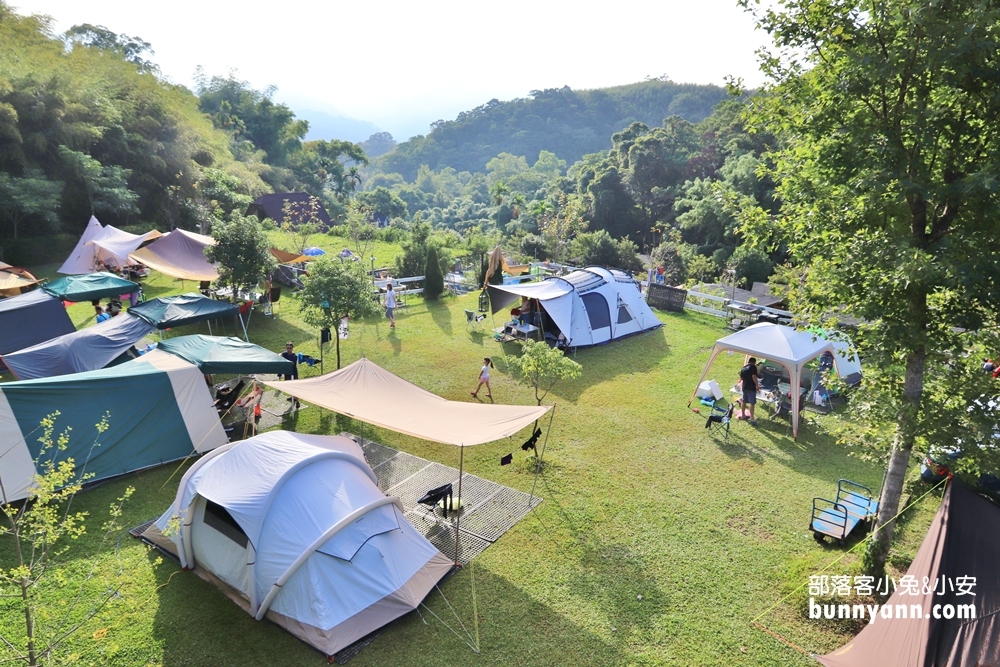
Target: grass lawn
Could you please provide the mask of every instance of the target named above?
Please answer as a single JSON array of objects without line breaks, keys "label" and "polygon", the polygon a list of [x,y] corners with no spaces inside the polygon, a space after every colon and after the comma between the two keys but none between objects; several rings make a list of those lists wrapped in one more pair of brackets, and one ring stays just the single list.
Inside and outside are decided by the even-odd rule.
[{"label": "grass lawn", "polygon": [[[658,313],[664,328],[576,354],[584,369],[581,378],[557,385],[546,402],[558,404],[546,455],[548,464],[537,490],[545,502],[443,587],[448,603],[433,592],[427,605],[461,633],[447,603],[482,643],[479,656],[433,616],[412,614],[393,625],[350,663],[358,667],[401,665],[814,665],[812,660],[750,625],[750,621],[844,552],[840,547],[817,545],[807,527],[812,497],[833,495],[838,477],[879,488],[882,469],[852,457],[825,432],[823,425],[841,417],[809,415],[794,441],[787,422],[762,418],[757,428],[735,421],[728,442],[707,436],[703,416],[693,414],[686,404],[714,341],[724,333],[718,320],[692,314]],[[75,636],[59,661],[109,665],[321,665],[326,661],[316,652],[268,622],[255,622],[214,588],[125,534],[99,561],[96,591],[107,577],[124,583],[120,597]],[[492,394],[499,403],[532,404],[532,392],[511,380],[502,356],[517,349],[466,331],[463,308],[475,309],[476,294],[429,304],[416,297],[401,311],[395,331],[380,319],[351,323],[349,340],[341,342],[344,364],[365,355],[400,376],[451,400],[469,400],[484,355],[496,360]],[[167,466],[98,487],[79,496],[75,507],[91,511],[91,534],[70,550],[64,570],[68,582],[79,580],[109,503],[129,484],[137,490],[125,509],[127,526],[158,516],[171,502],[182,467]],[[810,652],[826,652],[842,644],[856,628],[808,620],[801,590],[760,621]],[[464,465],[472,473],[527,492],[533,479],[519,446],[524,436],[467,449]],[[318,334],[299,320],[295,295],[284,295],[275,319],[252,315],[250,340],[276,351],[290,339],[299,351],[318,355]],[[365,436],[428,459],[457,467],[458,449],[364,426]],[[906,569],[938,504],[931,496],[903,523],[893,565]],[[284,427],[306,433],[334,433],[362,426],[312,406],[287,419]],[[156,275],[146,286],[146,298],[196,289]],[[742,359],[723,355],[709,376],[730,387]],[[0,603],[0,627],[9,633],[20,620],[10,603]],[[78,326],[93,324],[93,310],[86,303],[69,309]],[[856,573],[857,557],[849,555],[827,574]],[[51,584],[52,599],[66,598],[68,587]],[[500,456],[515,451],[515,465],[499,467]],[[0,563],[10,563],[9,544],[0,544]],[[166,335],[207,331],[204,326],[181,328]],[[335,365],[332,345],[326,352],[326,371]]]}]

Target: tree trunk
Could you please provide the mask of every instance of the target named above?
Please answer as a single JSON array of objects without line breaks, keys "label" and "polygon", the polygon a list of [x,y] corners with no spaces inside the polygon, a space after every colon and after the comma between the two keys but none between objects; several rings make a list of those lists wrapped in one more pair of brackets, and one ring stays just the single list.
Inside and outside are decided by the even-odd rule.
[{"label": "tree trunk", "polygon": [[337,369],[339,370],[341,367],[340,340],[339,331],[339,324],[332,329],[335,331],[334,336],[336,343]]},{"label": "tree trunk", "polygon": [[[913,446],[917,433],[917,424],[924,381],[926,350],[922,343],[907,356],[901,410],[897,418],[896,431],[880,499],[875,532],[865,554],[864,562],[866,571],[877,578],[883,577],[888,552],[893,538],[896,517]],[[918,310],[921,316],[926,312],[926,299],[914,299],[916,306],[924,306]],[[921,317],[920,323],[926,321]]]},{"label": "tree trunk", "polygon": [[27,657],[29,667],[34,667],[38,664],[36,658],[34,635],[34,626],[28,590],[29,584],[26,578],[22,577],[20,583],[22,602],[24,606],[24,611],[26,626],[27,649],[28,651]]}]

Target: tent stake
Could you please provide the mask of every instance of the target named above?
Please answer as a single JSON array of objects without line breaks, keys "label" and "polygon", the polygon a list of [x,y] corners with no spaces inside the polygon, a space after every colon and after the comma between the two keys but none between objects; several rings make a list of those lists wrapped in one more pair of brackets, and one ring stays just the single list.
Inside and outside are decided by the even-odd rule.
[{"label": "tent stake", "polygon": [[[456,565],[460,565],[459,556],[459,531],[461,512],[461,507],[462,479],[464,471],[464,445],[460,445],[460,473],[458,483],[458,510],[455,510],[454,504],[452,504],[452,511],[455,511],[455,548],[454,561]],[[449,503],[449,500],[444,501]]]},{"label": "tent stake", "polygon": [[554,404],[550,415],[550,421],[546,431],[545,439],[543,441],[543,446],[536,463],[536,470],[531,491],[529,498],[528,507],[530,509],[533,498],[538,476],[540,472],[547,442],[550,432],[556,408],[556,404]]}]

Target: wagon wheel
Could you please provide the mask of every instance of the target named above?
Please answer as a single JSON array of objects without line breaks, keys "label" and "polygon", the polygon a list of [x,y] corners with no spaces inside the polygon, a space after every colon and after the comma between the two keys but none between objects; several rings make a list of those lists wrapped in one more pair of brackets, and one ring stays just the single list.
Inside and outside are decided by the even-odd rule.
[{"label": "wagon wheel", "polygon": [[823,534],[818,531],[813,531],[813,536],[816,541],[821,544],[824,543],[825,538]]}]

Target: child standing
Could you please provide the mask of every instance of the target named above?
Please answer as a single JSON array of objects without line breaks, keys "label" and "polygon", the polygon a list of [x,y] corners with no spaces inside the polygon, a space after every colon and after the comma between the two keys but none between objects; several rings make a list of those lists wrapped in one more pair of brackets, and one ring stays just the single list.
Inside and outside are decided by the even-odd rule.
[{"label": "child standing", "polygon": [[490,358],[487,357],[483,360],[484,362],[478,378],[479,383],[475,392],[471,392],[471,396],[478,398],[478,392],[484,384],[487,389],[487,397],[492,398],[490,383],[490,376],[489,371],[491,368],[495,368]]}]

